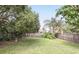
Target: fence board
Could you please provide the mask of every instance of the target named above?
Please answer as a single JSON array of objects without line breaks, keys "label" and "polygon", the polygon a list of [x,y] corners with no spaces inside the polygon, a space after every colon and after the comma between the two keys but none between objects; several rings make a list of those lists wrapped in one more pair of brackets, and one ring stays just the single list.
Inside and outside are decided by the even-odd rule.
[{"label": "fence board", "polygon": [[62,34],[58,33],[57,35],[57,39],[58,38],[70,41],[74,42],[78,42],[79,44],[79,34],[75,33],[64,33]]}]

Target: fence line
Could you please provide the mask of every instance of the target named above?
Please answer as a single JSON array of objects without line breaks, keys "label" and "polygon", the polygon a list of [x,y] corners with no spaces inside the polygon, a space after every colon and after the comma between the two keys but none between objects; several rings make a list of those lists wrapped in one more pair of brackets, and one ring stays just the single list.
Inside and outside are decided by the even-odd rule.
[{"label": "fence line", "polygon": [[79,34],[75,33],[64,33],[62,34],[58,33],[56,37],[62,39],[74,42],[78,42],[79,44]]},{"label": "fence line", "polygon": [[41,37],[42,35],[42,33],[26,33],[26,36],[31,37]]}]

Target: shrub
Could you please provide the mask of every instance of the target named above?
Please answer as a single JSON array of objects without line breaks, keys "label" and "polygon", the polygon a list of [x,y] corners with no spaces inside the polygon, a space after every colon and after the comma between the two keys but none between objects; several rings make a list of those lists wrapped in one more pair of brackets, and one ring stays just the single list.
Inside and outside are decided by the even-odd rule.
[{"label": "shrub", "polygon": [[51,39],[55,39],[55,35],[49,32],[44,32],[46,33],[43,33],[42,37],[45,38]]},{"label": "shrub", "polygon": [[6,40],[10,40],[8,38],[8,35],[6,34],[0,34],[0,41]]},{"label": "shrub", "polygon": [[4,41],[4,40],[8,41],[14,39],[12,34],[0,34],[0,41]]}]

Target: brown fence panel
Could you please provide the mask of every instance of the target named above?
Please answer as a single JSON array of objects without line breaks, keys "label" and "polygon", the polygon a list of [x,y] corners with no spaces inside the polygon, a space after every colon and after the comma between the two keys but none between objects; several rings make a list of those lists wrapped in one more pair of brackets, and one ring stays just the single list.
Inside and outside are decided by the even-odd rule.
[{"label": "brown fence panel", "polygon": [[79,44],[79,34],[75,33],[64,33],[62,34],[58,33],[57,35],[57,39],[58,38],[70,41],[74,42],[78,42]]},{"label": "brown fence panel", "polygon": [[26,36],[31,37],[41,37],[42,35],[42,33],[26,33]]}]

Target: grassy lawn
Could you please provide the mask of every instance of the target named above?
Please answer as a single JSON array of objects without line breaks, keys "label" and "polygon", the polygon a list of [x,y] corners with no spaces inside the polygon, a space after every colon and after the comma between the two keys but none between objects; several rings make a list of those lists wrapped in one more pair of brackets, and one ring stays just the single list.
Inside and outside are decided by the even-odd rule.
[{"label": "grassy lawn", "polygon": [[74,54],[72,53],[79,53],[79,44],[73,43],[58,39],[48,40],[50,39],[40,38],[27,38],[23,39],[24,40],[17,42],[19,43],[9,42],[11,43],[7,42],[7,46],[6,44],[2,46],[0,46],[0,53],[7,53],[5,54],[9,53],[13,54],[18,53],[16,54],[20,53],[18,54],[22,53],[25,54],[23,53],[33,54],[31,53],[36,54],[36,53],[43,54],[47,54],[45,53],[50,54],[61,54],[65,53],[65,54],[70,53]]}]

